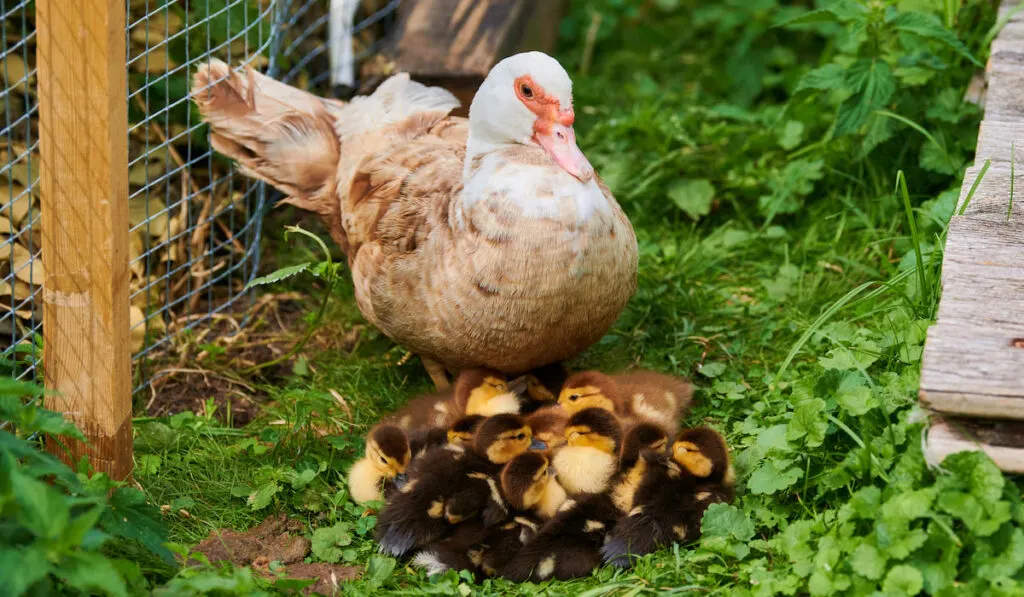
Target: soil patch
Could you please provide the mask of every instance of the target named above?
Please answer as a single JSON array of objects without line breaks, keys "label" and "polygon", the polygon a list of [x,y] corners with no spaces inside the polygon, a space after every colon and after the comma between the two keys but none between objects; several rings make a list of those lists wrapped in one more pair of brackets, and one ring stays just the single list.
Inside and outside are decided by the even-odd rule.
[{"label": "soil patch", "polygon": [[[223,529],[214,530],[193,550],[205,555],[211,563],[228,561],[237,566],[250,566],[258,573],[267,578],[278,577],[283,574],[290,578],[301,579],[315,579],[316,583],[303,590],[305,594],[318,593],[329,595],[335,594],[341,583],[359,577],[362,571],[359,567],[318,563],[309,564],[302,561],[310,554],[311,545],[309,540],[297,534],[305,528],[301,521],[288,519],[286,515],[280,514],[269,517],[256,527],[245,532]],[[280,563],[271,571],[271,562]],[[189,564],[199,564],[193,559]]]}]

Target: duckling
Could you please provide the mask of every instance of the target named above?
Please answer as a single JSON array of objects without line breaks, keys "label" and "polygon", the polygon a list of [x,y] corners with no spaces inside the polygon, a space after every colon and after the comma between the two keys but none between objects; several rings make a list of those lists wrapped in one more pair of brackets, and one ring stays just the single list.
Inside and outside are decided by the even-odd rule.
[{"label": "duckling", "polygon": [[642,451],[649,450],[662,454],[666,453],[669,437],[661,426],[647,422],[641,422],[630,427],[625,434],[619,456],[618,472],[611,483],[611,496],[614,503],[623,513],[627,513],[632,507],[633,497],[646,472],[646,461],[640,458]]},{"label": "duckling", "polygon": [[394,494],[380,514],[376,532],[381,551],[399,557],[442,538],[453,525],[479,515],[489,526],[505,518],[507,510],[495,478],[501,466],[533,445],[532,431],[519,415],[503,414],[487,418],[477,428],[472,447],[450,444],[429,449],[417,458],[412,466],[407,484]]},{"label": "duckling", "polygon": [[692,400],[692,387],[687,381],[663,374],[647,371],[639,371],[610,376],[597,371],[585,371],[573,375],[567,379],[559,395],[558,403],[572,413],[591,407],[603,408],[615,413],[627,423],[647,421],[663,426],[670,435],[675,435],[679,427],[679,422],[689,407]]},{"label": "duckling", "polygon": [[531,371],[510,381],[510,387],[522,397],[522,413],[528,414],[542,407],[555,404],[558,397],[558,393],[570,373],[562,363],[554,363]]},{"label": "duckling", "polygon": [[414,430],[409,435],[410,449],[414,458],[429,448],[446,444],[471,445],[475,430],[486,417],[479,415],[467,415],[457,419],[447,428],[427,428]]},{"label": "duckling", "polygon": [[545,520],[552,518],[567,497],[565,490],[555,477],[556,469],[550,465],[550,460],[546,454],[539,452],[525,452],[504,465],[500,474],[500,483],[503,495],[511,508],[518,512],[531,514]]},{"label": "duckling", "polygon": [[366,443],[364,457],[354,464],[349,473],[348,485],[350,494],[356,503],[363,504],[367,502],[383,499],[387,484],[406,471],[411,459],[411,452],[408,438],[403,430],[393,425],[378,425],[369,434]]},{"label": "duckling", "polygon": [[541,581],[553,578],[563,580],[590,575],[601,563],[601,546],[605,543],[605,538],[619,514],[607,494],[586,494],[576,500],[570,499],[565,501],[553,518],[544,523],[533,539],[525,543],[498,571],[499,576],[518,582],[530,580]]},{"label": "duckling", "polygon": [[517,413],[519,409],[519,399],[509,389],[505,375],[499,372],[487,369],[469,369],[461,372],[454,386],[446,391],[418,396],[412,399],[402,408],[393,414],[385,418],[384,422],[396,425],[408,431],[424,429],[446,429],[459,417],[466,415],[477,415],[488,416],[504,413]]},{"label": "duckling", "polygon": [[534,438],[544,443],[547,449],[554,449],[565,444],[564,429],[569,417],[568,413],[560,405],[555,404],[542,407],[534,411],[525,418],[532,430]]},{"label": "duckling", "polygon": [[727,447],[721,435],[706,427],[685,430],[672,445],[671,456],[649,450],[641,452],[640,462],[644,463],[643,478],[638,484],[627,506],[629,511],[617,521],[606,545],[601,548],[604,562],[621,567],[630,566],[635,559],[674,541],[690,541],[699,538],[703,514],[709,505],[720,502],[729,503],[734,497],[734,480]]},{"label": "duckling", "polygon": [[600,493],[608,489],[609,483],[618,468],[618,455],[622,434],[621,426],[614,414],[601,408],[594,407],[578,411],[570,417],[566,424],[564,432],[566,443],[554,453],[553,464],[559,475],[559,482],[570,496],[587,493]]}]

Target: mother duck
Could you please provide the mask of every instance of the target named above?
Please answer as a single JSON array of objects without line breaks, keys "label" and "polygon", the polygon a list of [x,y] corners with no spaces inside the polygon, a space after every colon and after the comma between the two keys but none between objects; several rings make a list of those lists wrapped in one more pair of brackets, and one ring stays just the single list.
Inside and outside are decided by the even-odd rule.
[{"label": "mother duck", "polygon": [[372,95],[356,97],[349,103],[320,98],[247,69],[242,75],[216,59],[198,69],[191,94],[210,128],[213,148],[238,162],[245,173],[272,185],[288,196],[287,202],[320,214],[348,259],[360,312],[386,335],[420,356],[437,387],[448,386],[446,373],[472,367],[486,367],[513,374],[570,359],[601,338],[612,325],[636,289],[638,252],[633,228],[615,199],[575,142],[571,78],[555,59],[537,51],[504,58],[490,71],[471,104],[468,119],[449,115],[460,104],[449,91],[411,81],[406,72],[389,77]]}]

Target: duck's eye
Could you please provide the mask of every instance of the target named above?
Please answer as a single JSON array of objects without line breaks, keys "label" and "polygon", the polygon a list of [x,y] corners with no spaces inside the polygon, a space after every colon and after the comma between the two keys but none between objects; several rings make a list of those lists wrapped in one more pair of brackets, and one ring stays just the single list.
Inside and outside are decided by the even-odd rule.
[{"label": "duck's eye", "polygon": [[577,394],[574,394],[569,397],[570,402],[571,401],[576,401],[581,397]]},{"label": "duck's eye", "polygon": [[525,84],[520,86],[520,90],[523,96],[529,99],[533,99],[533,91],[531,87]]}]

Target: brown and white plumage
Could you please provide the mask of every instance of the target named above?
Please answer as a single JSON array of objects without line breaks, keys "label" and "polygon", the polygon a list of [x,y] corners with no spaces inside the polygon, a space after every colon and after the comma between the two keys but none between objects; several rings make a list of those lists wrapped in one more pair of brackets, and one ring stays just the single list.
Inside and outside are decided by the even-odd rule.
[{"label": "brown and white plumage", "polygon": [[358,305],[367,319],[390,337],[424,358],[454,370],[484,366],[513,374],[574,357],[607,332],[636,288],[637,243],[629,220],[575,145],[570,79],[556,61],[538,52],[516,55],[497,64],[481,87],[466,119],[448,115],[459,104],[449,92],[412,82],[405,73],[393,76],[371,95],[344,104],[307,94],[252,71],[236,73],[217,60],[197,71],[192,96],[210,127],[213,147],[239,163],[247,174],[270,183],[289,196],[288,202],[321,214],[349,259]]}]

